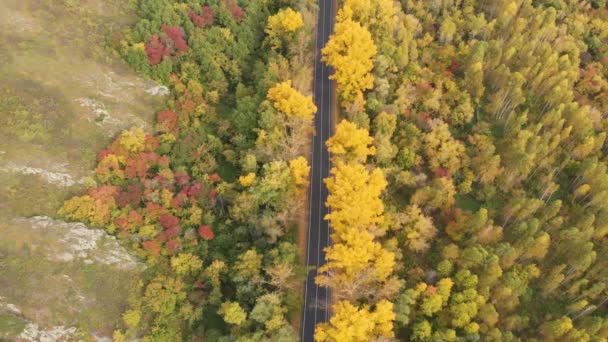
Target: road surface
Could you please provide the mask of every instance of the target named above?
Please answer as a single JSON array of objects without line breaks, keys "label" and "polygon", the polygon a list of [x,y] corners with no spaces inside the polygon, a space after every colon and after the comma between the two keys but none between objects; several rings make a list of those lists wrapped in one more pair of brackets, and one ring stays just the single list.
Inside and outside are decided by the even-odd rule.
[{"label": "road surface", "polygon": [[327,289],[316,285],[314,279],[317,273],[316,269],[325,263],[325,254],[323,250],[329,243],[329,224],[323,217],[329,212],[325,204],[328,192],[323,180],[329,176],[329,154],[325,145],[326,140],[331,136],[331,132],[333,84],[328,77],[333,71],[320,60],[321,50],[325,45],[333,29],[335,13],[333,0],[318,0],[319,10],[316,36],[313,97],[318,110],[315,117],[315,135],[312,142],[311,163],[311,177],[309,193],[309,211],[307,245],[307,265],[314,268],[307,275],[305,287],[301,337],[303,342],[314,342],[314,331],[315,325],[321,322],[327,322],[329,317],[329,294]]}]

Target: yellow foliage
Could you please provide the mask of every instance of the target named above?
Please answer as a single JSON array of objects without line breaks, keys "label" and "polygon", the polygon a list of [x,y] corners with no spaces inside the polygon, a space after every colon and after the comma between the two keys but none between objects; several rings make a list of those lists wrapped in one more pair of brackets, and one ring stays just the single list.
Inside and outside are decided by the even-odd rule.
[{"label": "yellow foliage", "polygon": [[335,29],[335,32],[330,38],[327,44],[322,50],[323,56],[322,60],[332,66],[336,72],[329,78],[336,80],[339,95],[344,105],[356,103],[361,107],[364,104],[363,91],[373,88],[373,75],[370,73],[373,67],[373,63],[377,50],[369,31],[358,23],[354,21],[347,15],[339,16]]},{"label": "yellow foliage", "polygon": [[247,174],[247,175],[239,177],[239,182],[242,186],[247,187],[252,185],[255,184],[256,180],[256,174],[252,172],[251,172]]},{"label": "yellow foliage", "polygon": [[142,128],[136,128],[131,130],[123,131],[120,137],[120,144],[124,146],[128,151],[133,153],[140,152],[144,149],[145,143],[146,134]]},{"label": "yellow foliage", "polygon": [[336,161],[344,159],[348,161],[357,161],[364,162],[368,156],[376,154],[375,147],[371,146],[373,142],[373,138],[369,134],[367,130],[363,128],[358,128],[355,124],[343,119],[336,127],[335,133],[326,143],[328,150],[332,155],[332,161],[336,162]]},{"label": "yellow foliage", "polygon": [[202,267],[202,261],[197,256],[190,253],[182,253],[177,256],[171,257],[171,266],[174,271],[179,275],[186,275],[192,273],[201,269]]},{"label": "yellow foliage", "polygon": [[296,185],[304,185],[308,184],[309,175],[310,169],[308,162],[304,157],[301,156],[297,158],[290,161],[290,170],[293,177]]},{"label": "yellow foliage", "polygon": [[194,225],[200,224],[202,220],[202,216],[203,212],[201,208],[196,205],[194,205],[188,209],[187,210],[188,214],[189,214],[187,219],[185,221],[186,223]]},{"label": "yellow foliage", "polygon": [[124,334],[119,330],[114,330],[113,333],[112,338],[114,342],[125,342],[126,340],[126,338]]},{"label": "yellow foliage", "polygon": [[393,322],[395,319],[395,315],[393,311],[393,303],[383,300],[375,304],[375,310],[371,311],[368,305],[358,308],[345,301],[341,301],[337,303],[332,307],[333,314],[329,323],[322,323],[317,326],[315,333],[315,341],[342,342],[364,342],[371,341],[383,338],[390,338],[394,337],[393,330]]},{"label": "yellow foliage", "polygon": [[292,82],[289,80],[277,84],[269,90],[267,95],[269,100],[272,101],[274,108],[283,113],[289,118],[296,117],[308,121],[312,121],[313,116],[317,109],[313,102],[312,97],[303,95],[291,86]]},{"label": "yellow foliage", "polygon": [[71,220],[89,222],[94,225],[101,226],[110,222],[110,210],[115,206],[114,199],[110,197],[105,201],[96,200],[88,195],[83,196],[77,196],[65,201],[62,207],[59,211],[59,215]]},{"label": "yellow foliage", "polygon": [[160,193],[160,198],[162,205],[166,208],[171,208],[172,206],[173,193],[170,190],[163,188]]},{"label": "yellow foliage", "polygon": [[281,10],[276,14],[268,18],[268,22],[265,31],[268,35],[274,47],[277,48],[281,46],[281,38],[290,38],[292,34],[304,26],[302,15],[298,12],[290,8],[286,8]]},{"label": "yellow foliage", "polygon": [[137,327],[141,319],[141,312],[138,310],[127,310],[122,316],[124,322],[127,327],[131,329]]},{"label": "yellow foliage", "polygon": [[143,238],[153,238],[157,236],[158,232],[157,228],[153,225],[145,225],[140,228],[139,229],[138,235]]},{"label": "yellow foliage", "polygon": [[113,176],[122,179],[125,177],[124,172],[121,167],[125,162],[124,157],[121,157],[114,154],[109,154],[99,162],[96,168],[95,172],[100,181],[104,182],[108,182]]},{"label": "yellow foliage", "polygon": [[221,305],[219,312],[222,316],[225,322],[230,324],[239,325],[245,322],[247,318],[247,314],[240,306],[238,302],[226,302]]},{"label": "yellow foliage", "polygon": [[429,165],[432,169],[444,168],[451,173],[458,171],[463,165],[468,163],[466,157],[464,144],[458,140],[453,138],[449,130],[449,126],[440,119],[430,120],[429,124],[431,131],[423,136],[423,142],[424,150],[428,159]]},{"label": "yellow foliage", "polygon": [[319,279],[319,283],[332,283],[339,287],[347,288],[356,283],[360,286],[371,285],[378,282],[383,282],[387,280],[393,271],[395,260],[395,254],[383,248],[380,243],[373,241],[374,237],[368,231],[362,231],[352,228],[344,230],[341,234],[342,242],[336,243],[325,249],[326,255],[327,263],[319,268],[319,272],[330,272],[332,275],[331,280],[327,280],[322,275]]},{"label": "yellow foliage", "polygon": [[226,269],[226,265],[223,261],[219,260],[214,260],[205,270],[204,272],[207,277],[209,277],[213,286],[219,286],[221,273]]},{"label": "yellow foliage", "polygon": [[359,22],[373,33],[375,38],[388,38],[379,36],[392,31],[394,27],[394,22],[395,10],[393,6],[393,0],[345,0],[343,3],[343,9],[340,11],[343,16],[348,15],[352,16],[353,19]]},{"label": "yellow foliage", "polygon": [[334,241],[339,241],[340,237],[340,233],[349,227],[362,227],[366,229],[373,225],[377,225],[384,222],[384,215],[383,217],[384,206],[380,196],[387,184],[382,171],[379,169],[375,169],[370,173],[363,165],[359,164],[347,163],[340,162],[330,171],[333,177],[325,180],[329,193],[326,204],[331,208],[331,212],[325,218],[330,220],[335,232]]},{"label": "yellow foliage", "polygon": [[173,314],[178,306],[181,305],[186,297],[186,293],[184,290],[185,284],[180,279],[163,276],[156,276],[148,285],[145,290],[144,301],[149,308],[154,312],[164,316]]}]

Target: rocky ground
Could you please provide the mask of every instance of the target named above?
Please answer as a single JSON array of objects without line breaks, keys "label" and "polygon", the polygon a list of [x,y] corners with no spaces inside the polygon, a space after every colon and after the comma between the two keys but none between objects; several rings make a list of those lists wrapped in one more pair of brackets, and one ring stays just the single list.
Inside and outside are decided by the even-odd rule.
[{"label": "rocky ground", "polygon": [[126,0],[0,0],[0,78],[0,235],[0,339],[43,341],[72,340],[109,336],[125,305],[129,291],[138,280],[142,267],[118,242],[101,230],[57,220],[56,211],[64,199],[82,191],[87,177],[94,167],[96,154],[120,130],[135,126],[148,127],[155,110],[160,106],[167,89],[137,76],[114,55],[108,45],[109,41],[134,18]]}]

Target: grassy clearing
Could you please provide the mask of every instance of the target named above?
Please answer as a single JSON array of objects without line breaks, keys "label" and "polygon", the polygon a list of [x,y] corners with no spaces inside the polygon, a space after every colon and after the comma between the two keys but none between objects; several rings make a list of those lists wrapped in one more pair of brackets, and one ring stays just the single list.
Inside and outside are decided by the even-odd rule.
[{"label": "grassy clearing", "polygon": [[11,314],[4,313],[0,313],[0,340],[5,338],[7,339],[11,337],[17,336],[26,326],[26,322],[22,319]]}]

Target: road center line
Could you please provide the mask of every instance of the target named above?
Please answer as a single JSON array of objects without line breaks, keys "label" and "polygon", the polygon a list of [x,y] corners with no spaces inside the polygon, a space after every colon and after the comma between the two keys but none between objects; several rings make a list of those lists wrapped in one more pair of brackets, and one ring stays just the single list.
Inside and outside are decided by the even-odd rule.
[{"label": "road center line", "polygon": [[[312,189],[314,181],[314,158],[316,134],[316,131],[312,138],[311,158],[311,169],[312,171],[309,176],[309,202],[308,225],[308,234],[306,251],[307,255],[306,260],[306,266],[308,266],[310,262],[310,248],[311,226],[312,202]],[[318,53],[320,49],[318,46],[318,36],[319,26],[317,22],[317,26],[315,32],[315,56],[313,66],[313,102],[316,102],[316,81],[314,78],[316,76]],[[305,287],[303,311],[302,336],[304,340],[305,334],[307,312],[308,274],[305,281]],[[317,109],[317,114],[319,114],[321,110]],[[319,10],[320,12],[320,5]]]},{"label": "road center line", "polygon": [[[318,223],[317,248],[317,274],[318,276],[318,271],[321,261],[322,252],[320,249],[321,241],[320,230],[321,232],[322,211],[323,205],[322,201],[323,167],[323,147],[324,143],[323,136],[323,113],[324,98],[325,90],[324,86],[325,80],[325,72],[324,74],[325,67],[321,64],[321,95],[320,108],[321,106],[320,115],[320,138],[319,151],[321,158],[320,157],[319,178],[319,183],[318,187],[319,191],[318,198],[318,211],[319,219]],[[315,326],[317,323],[317,314],[319,310],[319,302],[318,298],[319,286],[315,284],[315,304],[316,304],[314,317]],[[322,28],[322,44],[324,44],[326,39],[325,28],[325,11],[323,11]]]}]

